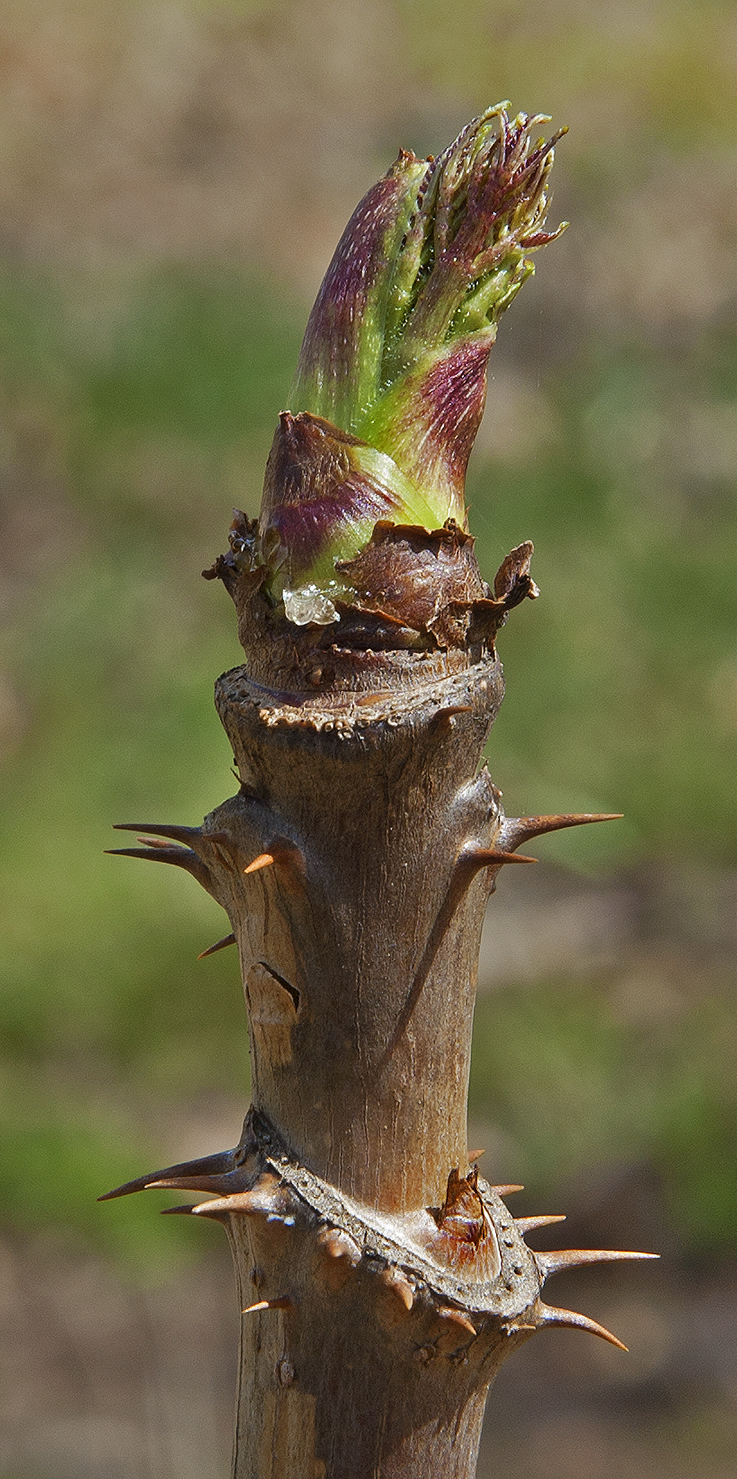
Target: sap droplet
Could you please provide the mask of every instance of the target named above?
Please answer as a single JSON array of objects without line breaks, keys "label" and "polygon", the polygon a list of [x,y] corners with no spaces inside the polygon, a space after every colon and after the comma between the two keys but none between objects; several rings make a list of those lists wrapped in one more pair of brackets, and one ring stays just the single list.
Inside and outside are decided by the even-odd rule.
[{"label": "sap droplet", "polygon": [[283,595],[285,614],[292,623],[300,626],[310,624],[327,625],[340,619],[333,603],[319,587],[313,584],[309,584],[292,591],[285,588]]}]

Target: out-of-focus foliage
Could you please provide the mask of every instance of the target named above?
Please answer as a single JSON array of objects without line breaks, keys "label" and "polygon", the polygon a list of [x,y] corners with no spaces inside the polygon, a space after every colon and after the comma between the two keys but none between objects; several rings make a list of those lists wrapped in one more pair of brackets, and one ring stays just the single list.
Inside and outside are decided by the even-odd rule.
[{"label": "out-of-focus foliage", "polygon": [[532,399],[543,406],[549,441],[530,466],[476,465],[480,555],[489,569],[497,553],[529,535],[536,541],[535,573],[544,600],[501,639],[509,677],[509,695],[492,744],[495,768],[514,782],[514,802],[533,810],[625,810],[624,828],[552,844],[557,856],[584,860],[592,847],[600,857],[666,855],[687,865],[695,855],[735,865],[737,829],[737,791],[733,783],[737,710],[737,667],[735,663],[735,551],[737,547],[737,502],[725,442],[737,444],[737,408],[720,386],[737,370],[737,339],[705,337],[689,360],[603,337],[584,347],[573,363],[547,373]]},{"label": "out-of-focus foliage", "polygon": [[737,1108],[732,1069],[737,1042],[732,990],[722,989],[689,1006],[637,1020],[624,1014],[609,981],[580,985],[554,979],[533,990],[510,989],[482,1002],[477,1017],[470,1104],[472,1113],[486,1115],[492,1085],[495,1112],[507,1138],[503,1174],[512,1173],[549,1197],[562,1182],[589,1171],[595,1163],[617,1167],[628,1161],[650,1163],[659,1175],[671,1227],[686,1250],[703,1260],[732,1246],[737,1218],[737,1169],[730,1147],[737,1132]]},{"label": "out-of-focus foliage", "polygon": [[[238,477],[248,477],[249,457],[263,458],[299,342],[299,326],[258,279],[231,272],[198,273],[179,269],[144,274],[121,301],[110,302],[109,284],[88,283],[85,308],[95,326],[80,332],[77,283],[50,284],[47,273],[6,271],[3,287],[3,386],[8,428],[40,442],[48,465],[35,473],[41,488],[20,489],[8,511],[24,568],[17,582],[21,609],[10,613],[4,650],[10,706],[2,780],[3,910],[1,1024],[8,1047],[4,1100],[17,1129],[3,1140],[0,1169],[11,1219],[69,1217],[98,1243],[108,1228],[115,1246],[131,1231],[130,1252],[149,1254],[152,1243],[182,1241],[182,1224],[142,1235],[152,1216],[133,1204],[109,1218],[91,1204],[115,1165],[122,1181],[152,1160],[143,1131],[149,1093],[164,1102],[225,1084],[247,1090],[247,1038],[234,961],[223,957],[198,964],[196,954],[228,929],[224,914],[189,878],[162,868],[143,880],[101,850],[127,841],[109,830],[113,820],[194,820],[234,790],[229,750],[210,704],[213,680],[239,653],[225,599],[200,579],[199,567],[220,548]],[[129,1106],[107,1130],[93,1127],[111,1087]],[[50,1068],[58,1077],[53,1133],[43,1164],[40,1150],[50,1110],[44,1085]],[[48,528],[36,501],[51,504]]]},{"label": "out-of-focus foliage", "polygon": [[[94,1208],[92,1195],[160,1160],[158,1125],[212,1090],[247,1102],[247,1046],[234,951],[197,964],[195,955],[228,928],[216,905],[179,871],[102,857],[113,821],[196,821],[230,792],[230,755],[210,702],[214,677],[240,659],[229,602],[198,573],[222,549],[233,503],[255,512],[266,451],[290,382],[312,290],[354,201],[402,145],[433,152],[483,105],[509,95],[514,108],[549,108],[573,130],[558,152],[555,220],[570,215],[573,228],[538,261],[538,278],[508,316],[493,354],[488,413],[470,475],[471,521],[489,577],[512,545],[532,537],[541,601],[514,613],[500,640],[510,690],[489,753],[510,810],[624,810],[626,823],[545,841],[545,854],[581,869],[659,861],[735,868],[737,333],[734,252],[734,14],[726,4],[589,7],[479,1],[452,16],[433,2],[78,7],[38,2],[15,10],[0,130],[7,161],[0,271],[0,817],[1,1027],[7,1047],[0,1096],[11,1127],[0,1143],[4,1215],[20,1227],[41,1219],[141,1264],[189,1244],[185,1219],[156,1220],[150,1201]],[[663,1030],[619,1021],[607,983],[549,982],[486,999],[479,1014],[473,1109],[509,1128],[525,1170],[540,1182],[612,1157],[648,1158],[660,1169],[684,1243],[725,1250],[734,1231],[734,997],[718,977]]]}]

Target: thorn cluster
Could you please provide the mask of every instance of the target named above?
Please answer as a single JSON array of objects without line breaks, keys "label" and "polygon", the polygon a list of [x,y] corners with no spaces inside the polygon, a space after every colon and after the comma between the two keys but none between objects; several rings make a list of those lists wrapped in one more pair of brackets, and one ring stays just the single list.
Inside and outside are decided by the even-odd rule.
[{"label": "thorn cluster", "polygon": [[[244,1217],[255,1221],[266,1236],[286,1235],[295,1239],[295,1250],[306,1242],[315,1248],[317,1279],[331,1296],[349,1292],[354,1279],[371,1279],[392,1301],[392,1325],[411,1317],[424,1332],[432,1319],[474,1341],[495,1331],[518,1335],[556,1326],[583,1329],[625,1349],[616,1337],[588,1316],[543,1304],[540,1295],[546,1279],[561,1271],[596,1263],[653,1258],[658,1255],[622,1250],[571,1249],[531,1253],[522,1241],[529,1231],[564,1220],[557,1214],[510,1219],[501,1197],[523,1189],[515,1184],[492,1188],[480,1179],[475,1165],[466,1177],[451,1169],[443,1207],[435,1212],[428,1208],[424,1225],[400,1216],[375,1219],[369,1209],[341,1203],[335,1192],[289,1158],[272,1129],[265,1134],[253,1111],[246,1123],[243,1142],[236,1149],[166,1168],[111,1191],[102,1200],[146,1189],[202,1190],[210,1194],[209,1200],[165,1211],[200,1216],[225,1223]],[[295,1312],[299,1298],[290,1291],[263,1298],[247,1307],[242,1313]],[[422,1365],[434,1354],[458,1354],[459,1346],[425,1339],[416,1348],[425,1352]],[[519,1289],[509,1275],[517,1272]]]}]

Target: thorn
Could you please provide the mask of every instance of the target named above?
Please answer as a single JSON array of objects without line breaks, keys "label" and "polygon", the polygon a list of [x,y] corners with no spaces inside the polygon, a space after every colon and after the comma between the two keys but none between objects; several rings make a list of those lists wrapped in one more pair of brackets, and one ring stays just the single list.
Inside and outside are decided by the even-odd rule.
[{"label": "thorn", "polygon": [[523,1191],[525,1186],[518,1184],[508,1184],[504,1185],[496,1185],[489,1188],[500,1197],[503,1198],[508,1195]]},{"label": "thorn", "polygon": [[243,869],[244,874],[251,874],[265,867],[272,865],[276,862],[276,857],[270,853],[263,853],[255,858],[248,866]]},{"label": "thorn", "polygon": [[305,872],[305,859],[302,850],[288,838],[276,838],[268,844],[268,850],[259,855],[243,870],[246,875],[275,864],[284,866],[303,876]]},{"label": "thorn", "polygon": [[214,1200],[210,1203],[205,1203],[191,1206],[191,1215],[199,1214],[208,1216],[213,1220],[217,1221],[227,1227],[229,1219],[229,1214],[225,1211],[219,1209],[222,1205],[222,1199],[218,1199],[217,1206]]},{"label": "thorn", "polygon": [[260,1217],[290,1225],[294,1224],[294,1215],[290,1212],[291,1200],[288,1192],[282,1193],[277,1178],[267,1174],[249,1190],[237,1191],[225,1196],[198,1204],[192,1209],[196,1215],[213,1216],[236,1214],[248,1216]]},{"label": "thorn", "polygon": [[382,1271],[379,1277],[381,1281],[397,1298],[407,1313],[411,1311],[414,1301],[414,1289],[410,1281],[399,1269],[389,1266]]},{"label": "thorn", "polygon": [[537,863],[539,860],[528,855],[519,854],[507,851],[491,849],[489,851],[490,856],[489,861],[491,865],[504,864],[514,864]]},{"label": "thorn", "polygon": [[[167,862],[173,860],[178,861],[195,857],[191,849],[180,846],[174,846],[151,839],[145,842],[145,846],[134,848],[104,849],[105,855],[116,855],[148,858],[153,860]],[[139,841],[144,842],[143,837]]]},{"label": "thorn", "polygon": [[554,814],[556,815],[525,817],[520,818],[506,817],[502,823],[499,834],[500,845],[505,848],[515,848],[525,842],[545,833],[576,826],[621,819],[623,814]]},{"label": "thorn", "polygon": [[330,1292],[334,1293],[341,1289],[351,1277],[361,1260],[361,1249],[351,1236],[334,1226],[328,1226],[321,1229],[317,1236],[317,1245],[323,1256],[319,1263],[318,1276]]},{"label": "thorn", "polygon": [[192,1214],[201,1216],[210,1217],[216,1220],[225,1221],[231,1213],[237,1210],[246,1211],[246,1207],[238,1209],[231,1205],[233,1197],[221,1197],[197,1204],[192,1207]]},{"label": "thorn", "polygon": [[172,864],[185,869],[210,893],[212,884],[210,872],[205,863],[191,849],[177,846],[163,847],[158,844],[143,848],[105,849],[106,854],[135,857]]},{"label": "thorn", "polygon": [[435,1313],[439,1317],[462,1328],[475,1337],[477,1333],[476,1329],[469,1318],[460,1311],[449,1307],[440,1307]]},{"label": "thorn", "polygon": [[247,1314],[265,1311],[271,1309],[290,1310],[294,1308],[294,1301],[285,1296],[276,1299],[259,1301],[241,1311],[242,1314]]},{"label": "thorn", "polygon": [[477,1150],[467,1152],[467,1157],[469,1165],[473,1165],[481,1159],[485,1153],[485,1150],[481,1149],[475,1149]]},{"label": "thorn", "polygon": [[163,824],[114,824],[114,829],[146,834],[137,839],[149,847],[162,847],[167,844],[157,839],[169,839],[187,846],[196,852],[199,844],[218,844],[233,847],[234,841],[226,831],[205,832],[202,827],[193,827]]},{"label": "thorn", "polygon": [[201,839],[204,835],[201,827],[197,827],[162,824],[137,824],[113,824],[114,830],[121,830],[151,834],[156,837],[172,839],[190,845],[197,839]]},{"label": "thorn", "polygon": [[161,1209],[161,1215],[190,1214],[194,1212],[194,1205],[190,1204],[181,1204]]},{"label": "thorn", "polygon": [[540,1326],[577,1328],[596,1335],[625,1352],[629,1349],[616,1337],[604,1327],[586,1316],[569,1310],[551,1307],[543,1304],[539,1304]]},{"label": "thorn", "polygon": [[321,1230],[317,1238],[318,1244],[331,1259],[340,1260],[347,1260],[354,1268],[361,1260],[361,1250],[353,1238],[338,1228],[328,1227]]},{"label": "thorn", "polygon": [[438,711],[433,718],[432,723],[439,728],[448,729],[452,728],[452,720],[456,715],[464,713],[473,712],[473,705],[458,705],[448,706]]},{"label": "thorn", "polygon": [[528,1232],[540,1227],[551,1225],[566,1220],[565,1214],[559,1214],[557,1215],[544,1215],[516,1218],[514,1222],[524,1238]]},{"label": "thorn", "polygon": [[163,1177],[145,1181],[144,1190],[156,1189],[202,1191],[213,1193],[233,1194],[232,1182],[234,1177],[227,1175],[219,1176]]},{"label": "thorn", "polygon": [[235,1176],[244,1175],[244,1169],[237,1166],[234,1161],[235,1151],[229,1150],[146,1174],[120,1186],[99,1197],[99,1202],[130,1194],[156,1186],[178,1189],[225,1191],[229,1189]]},{"label": "thorn", "polygon": [[202,960],[218,952],[227,947],[236,943],[236,937],[234,933],[230,933],[206,949],[197,956],[197,960]]},{"label": "thorn", "polygon": [[627,1260],[640,1260],[658,1258],[658,1254],[616,1250],[591,1250],[570,1249],[547,1252],[535,1252],[534,1256],[544,1278],[563,1270],[589,1264]]},{"label": "thorn", "polygon": [[528,855],[518,854],[514,852],[492,848],[466,848],[460,855],[459,862],[468,866],[473,866],[476,870],[493,866],[500,866],[504,864],[522,864],[537,863],[539,860]]}]

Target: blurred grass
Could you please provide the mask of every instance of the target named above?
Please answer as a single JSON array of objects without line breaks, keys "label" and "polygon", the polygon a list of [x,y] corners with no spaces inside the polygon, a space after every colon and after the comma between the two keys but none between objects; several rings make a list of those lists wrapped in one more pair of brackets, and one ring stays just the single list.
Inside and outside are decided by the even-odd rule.
[{"label": "blurred grass", "polygon": [[[155,1124],[211,1087],[246,1103],[249,1066],[241,995],[232,951],[197,964],[195,955],[225,931],[221,912],[190,878],[102,856],[113,821],[196,821],[230,792],[230,754],[211,705],[213,679],[240,658],[229,601],[198,574],[224,546],[232,504],[254,511],[277,412],[284,406],[307,309],[266,273],[236,268],[227,230],[211,260],[169,245],[145,169],[118,209],[144,231],[147,204],[165,245],[140,256],[93,250],[74,269],[74,199],[21,250],[15,213],[0,263],[0,489],[2,496],[0,682],[0,1027],[6,1044],[0,1172],[6,1219],[23,1228],[39,1221],[142,1269],[189,1246],[185,1219],[157,1220],[141,1199],[97,1209],[93,1196],[157,1162]],[[356,192],[400,143],[435,148],[439,117],[460,125],[469,109],[513,91],[516,106],[543,104],[575,125],[557,170],[574,228],[552,252],[580,252],[581,304],[574,255],[566,289],[552,255],[538,260],[539,282],[559,280],[553,295],[516,304],[493,355],[488,428],[468,480],[482,569],[490,577],[511,545],[532,537],[541,601],[515,612],[500,640],[509,691],[488,752],[509,811],[624,810],[625,823],[545,840],[545,855],[584,870],[653,863],[735,868],[734,742],[737,729],[736,580],[737,336],[732,289],[719,298],[723,259],[729,215],[719,168],[734,144],[733,16],[726,4],[618,6],[611,15],[537,3],[517,12],[478,0],[459,17],[433,0],[390,6],[398,31],[367,62],[346,11],[341,70],[298,7],[252,6],[265,89],[274,91],[285,46],[294,51],[258,149],[285,174],[303,231],[268,194],[274,263],[312,272],[311,214],[344,183],[321,156],[311,176],[304,161],[316,140],[348,139],[342,164]],[[509,988],[478,1007],[472,1109],[510,1128],[524,1173],[540,1184],[614,1156],[648,1159],[659,1168],[683,1246],[720,1252],[735,1244],[733,996],[720,979],[685,1003],[669,1030],[618,1018],[607,981]],[[118,18],[111,53],[143,121],[154,97],[155,167],[165,179],[192,179],[200,136],[188,116],[194,164],[184,167],[166,106],[180,94],[154,82],[192,64],[206,176],[224,194],[254,162],[243,153],[227,166],[233,99],[208,92],[194,65],[215,36],[195,29],[212,12],[227,43],[242,7],[185,6],[172,50],[164,11],[137,39],[153,70],[139,74],[120,40],[130,21]],[[84,6],[64,34],[67,97],[85,96]],[[112,110],[98,135],[129,170],[142,136]],[[28,199],[61,200],[29,146],[17,173]],[[63,145],[56,92],[41,84],[44,149]],[[326,136],[311,133],[313,100],[292,84],[308,67],[319,78]],[[667,256],[672,223],[688,217],[697,232],[674,271]],[[89,232],[101,178],[96,154],[80,212]],[[518,400],[514,436],[494,417],[511,386]],[[416,100],[397,123],[397,65]],[[85,109],[71,157],[88,165]],[[662,202],[657,192],[690,160],[694,168]],[[102,12],[87,27],[103,55]],[[690,284],[718,284],[704,306]],[[229,56],[251,55],[235,29]]]},{"label": "blurred grass", "polygon": [[[3,900],[1,1025],[10,1063],[6,1105],[16,1126],[2,1141],[0,1176],[11,1221],[56,1212],[96,1242],[108,1234],[114,1251],[149,1258],[151,1210],[134,1205],[102,1217],[89,1195],[144,1169],[152,1157],[139,1123],[141,1085],[166,1104],[217,1083],[248,1097],[247,1040],[235,961],[223,956],[198,964],[197,953],[225,931],[222,912],[191,880],[161,868],[142,880],[128,861],[104,858],[101,849],[131,841],[108,830],[114,820],[195,821],[233,790],[229,751],[210,699],[214,678],[240,655],[224,594],[201,581],[199,571],[225,541],[232,492],[254,507],[258,489],[230,488],[229,456],[247,469],[249,454],[263,462],[298,343],[298,327],[260,282],[232,273],[154,272],[128,288],[121,306],[120,284],[102,281],[81,335],[74,285],[50,284],[45,275],[6,270],[3,285],[3,392],[10,429],[33,419],[55,442],[56,469],[84,534],[58,564],[42,533],[39,583],[27,578],[24,602],[5,632],[4,667],[21,719],[17,744],[8,746],[1,778]],[[85,1126],[90,1101],[107,1083],[114,1096],[134,1084],[130,1118],[100,1134]],[[48,1104],[30,1110],[50,1064],[64,1087],[52,1142],[42,1151]],[[158,1240],[186,1242],[178,1223]]]},{"label": "blurred grass", "polygon": [[[551,843],[551,854],[583,860],[593,846],[600,857],[662,855],[686,864],[695,855],[733,865],[737,859],[737,792],[733,783],[737,693],[734,653],[737,510],[733,485],[722,474],[694,476],[678,425],[694,406],[713,409],[729,401],[693,388],[693,365],[650,350],[599,341],[544,387],[555,416],[556,446],[532,468],[484,467],[471,480],[471,495],[477,505],[493,501],[493,542],[483,525],[478,539],[482,565],[490,571],[500,553],[527,536],[537,543],[534,570],[543,598],[534,609],[527,607],[501,641],[510,690],[490,746],[498,774],[514,777],[514,805],[534,809],[626,811],[626,826],[593,838],[589,833]],[[737,342],[722,334],[699,349],[712,375],[727,379],[737,367]]]},{"label": "blurred grass", "polygon": [[470,1113],[483,1117],[493,1097],[494,1111],[513,1147],[514,1174],[535,1187],[536,1195],[554,1194],[557,1186],[599,1166],[652,1165],[660,1179],[670,1227],[684,1252],[704,1262],[732,1248],[737,1217],[737,1167],[732,1149],[737,1131],[737,1104],[732,1067],[737,1044],[732,991],[725,988],[685,1004],[671,1015],[631,1020],[619,1010],[611,982],[599,980],[579,983],[551,979],[531,989],[513,988],[483,999],[477,1009],[470,1100]]},{"label": "blurred grass", "polygon": [[[734,145],[736,122],[732,104],[735,80],[729,47],[735,16],[729,0],[701,0],[697,8],[683,0],[652,0],[646,5],[550,5],[544,0],[532,0],[522,8],[491,3],[487,0],[468,0],[460,17],[439,0],[397,0],[414,66],[426,85],[442,86],[452,92],[490,90],[501,96],[499,81],[513,79],[519,96],[544,97],[546,109],[573,120],[579,112],[586,118],[599,114],[602,131],[624,127],[628,135],[687,153],[716,134]],[[631,173],[647,156],[643,150],[630,152],[607,151],[605,161],[607,171]],[[601,169],[601,133],[588,158]]]}]

